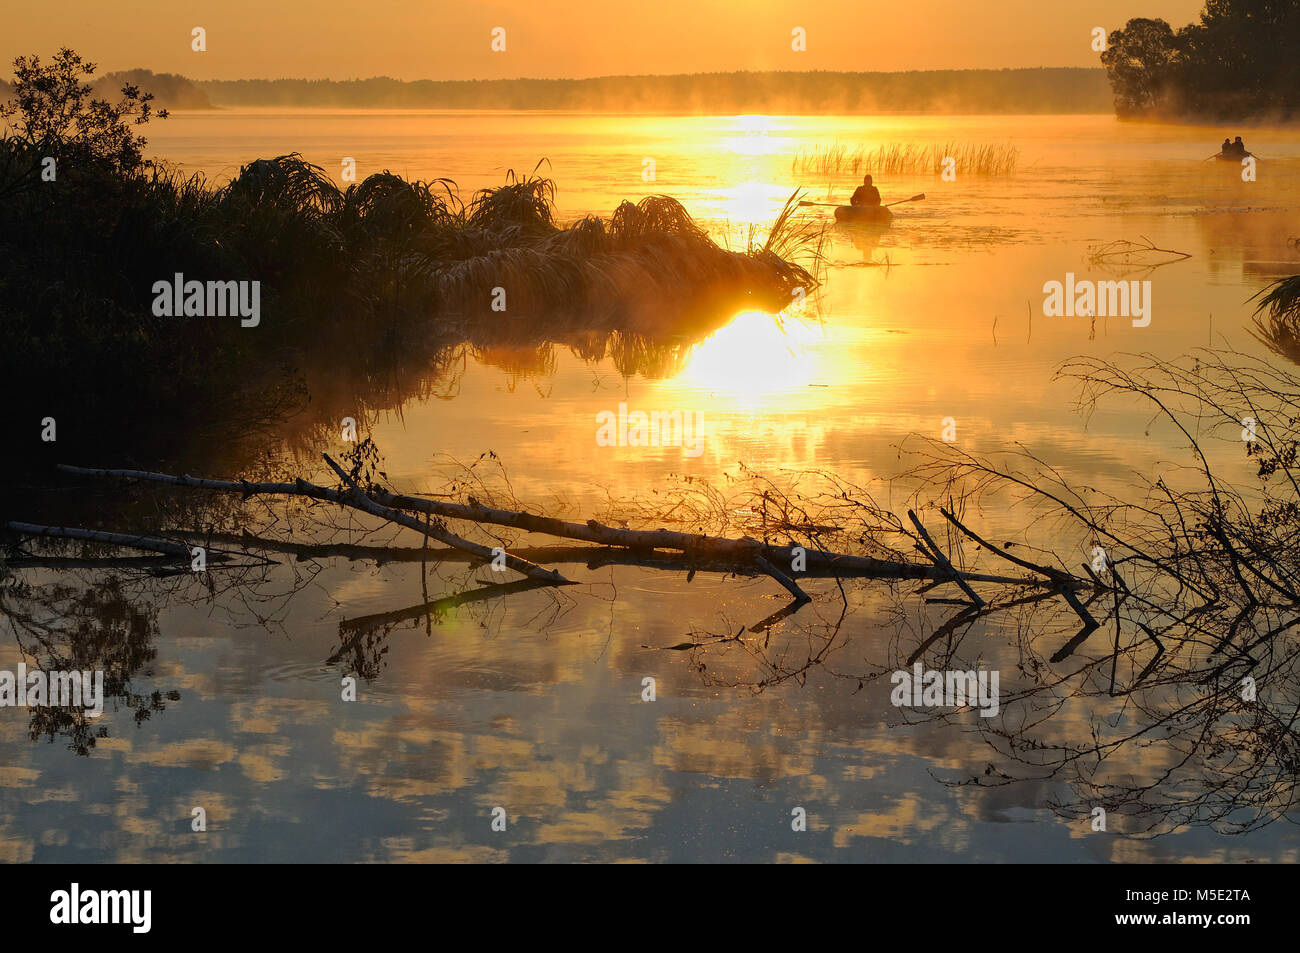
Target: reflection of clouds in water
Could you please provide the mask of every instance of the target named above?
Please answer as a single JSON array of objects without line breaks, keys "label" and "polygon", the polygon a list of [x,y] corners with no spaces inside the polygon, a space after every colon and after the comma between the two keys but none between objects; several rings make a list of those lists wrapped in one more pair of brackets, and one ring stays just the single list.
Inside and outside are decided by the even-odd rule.
[{"label": "reflection of clouds in water", "polygon": [[861,838],[881,838],[905,843],[925,834],[938,831],[946,831],[950,837],[952,833],[951,819],[942,812],[927,812],[914,796],[869,814],[858,814],[850,822],[838,824],[833,834],[836,848],[852,848],[855,840]]},{"label": "reflection of clouds in water", "polygon": [[196,738],[148,747],[134,746],[123,758],[128,763],[135,762],[146,763],[152,766],[177,767],[181,766],[203,770],[209,770],[237,760],[239,751],[233,744],[213,738]]},{"label": "reflection of clouds in water", "polygon": [[[583,595],[544,633],[530,622],[549,601],[543,593],[520,593],[487,616],[465,611],[427,636],[422,624],[389,632],[391,664],[355,705],[339,702],[333,679],[320,679],[305,658],[321,658],[337,644],[338,630],[329,624],[304,629],[293,641],[257,635],[238,618],[225,627],[208,622],[205,638],[169,639],[170,630],[195,631],[186,608],[169,609],[159,637],[162,673],[220,662],[210,690],[186,692],[184,703],[140,729],[110,736],[85,763],[91,790],[65,783],[40,793],[38,767],[11,768],[3,787],[66,817],[99,818],[47,827],[69,833],[40,842],[100,858],[282,856],[327,859],[536,857],[689,859],[674,834],[705,802],[735,825],[726,849],[746,858],[767,859],[779,853],[791,803],[809,808],[809,832],[829,835],[811,854],[911,849],[945,857],[971,850],[1009,856],[1044,828],[1090,855],[1101,848],[1044,808],[1058,788],[1038,782],[992,789],[942,787],[981,772],[984,756],[972,753],[972,714],[947,725],[904,726],[887,702],[888,686],[813,674],[808,686],[778,685],[757,696],[715,688],[754,680],[754,658],[738,650],[698,656],[708,663],[708,680],[682,655],[640,648],[678,643],[688,618],[712,618],[720,603],[749,620],[770,612],[771,586],[738,580],[704,590],[643,585],[640,571],[619,569],[613,620],[606,604]],[[837,671],[880,660],[885,629],[871,613],[850,618],[850,636],[833,659]],[[1038,728],[1040,741],[1077,745],[1105,709],[1069,705]],[[1128,748],[1114,753],[1106,771],[1120,774],[1158,771],[1171,757]],[[294,606],[294,612],[322,612],[322,599],[356,568],[332,565]],[[418,567],[407,564],[374,571],[375,591],[418,593]],[[1014,665],[1013,640],[983,634],[976,641],[990,664]],[[207,806],[213,827],[201,841],[187,831],[191,805]],[[18,744],[21,756],[62,770],[58,751]],[[508,809],[512,827],[498,839],[488,828],[489,811],[499,804]],[[650,672],[659,680],[659,702],[639,702],[640,677]],[[36,848],[12,837],[3,849],[21,859]],[[116,794],[94,793],[95,773],[103,772]],[[345,806],[351,820],[344,830],[331,820]]]},{"label": "reflection of clouds in water", "polygon": [[[31,837],[23,833],[7,830],[4,818],[0,817],[0,862],[9,863],[29,863],[33,861],[35,853],[36,843]],[[55,835],[48,841],[42,840],[42,845],[60,846],[58,832],[49,832]]]}]

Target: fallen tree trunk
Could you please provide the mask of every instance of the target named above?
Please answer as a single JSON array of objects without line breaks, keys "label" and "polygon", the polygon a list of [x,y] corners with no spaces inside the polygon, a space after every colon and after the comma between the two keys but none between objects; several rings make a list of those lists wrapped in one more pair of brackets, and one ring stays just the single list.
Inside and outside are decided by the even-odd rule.
[{"label": "fallen tree trunk", "polygon": [[[99,478],[138,480],[182,487],[236,493],[243,496],[268,495],[300,496],[358,509],[407,528],[487,562],[500,552],[459,537],[437,524],[422,521],[410,513],[508,527],[543,535],[592,543],[648,557],[658,551],[680,552],[686,568],[716,568],[746,574],[761,572],[773,577],[801,602],[810,600],[793,577],[857,577],[899,579],[929,579],[961,585],[976,582],[1044,588],[1055,583],[1037,578],[961,572],[939,562],[933,565],[844,554],[793,545],[771,545],[748,536],[732,538],[663,530],[616,529],[593,520],[580,523],[487,506],[471,499],[470,503],[452,503],[393,493],[377,488],[365,492],[328,454],[321,455],[347,487],[346,491],[328,488],[299,479],[291,483],[208,479],[138,470],[89,468],[60,464],[58,468],[68,473]],[[553,584],[569,584],[563,575],[507,552],[506,564],[531,578]],[[603,563],[626,561],[609,557],[594,546],[590,558]],[[783,570],[798,560],[805,564],[805,570]],[[659,559],[641,558],[630,562],[661,564]]]},{"label": "fallen tree trunk", "polygon": [[190,559],[192,555],[191,548],[183,543],[141,535],[126,534],[72,527],[45,526],[10,520],[6,525],[9,530],[24,535],[53,538],[72,539],[126,547]]},{"label": "fallen tree trunk", "polygon": [[[633,550],[673,550],[702,558],[731,556],[743,563],[751,563],[756,555],[778,564],[790,565],[796,557],[795,549],[803,549],[808,566],[857,575],[896,578],[951,578],[946,572],[930,565],[827,552],[813,548],[767,545],[751,537],[729,538],[677,532],[664,529],[650,530],[617,529],[592,520],[580,523],[491,507],[475,502],[462,505],[378,491],[369,498],[387,507],[414,511],[441,517],[516,528],[533,533]],[[296,495],[347,505],[342,493],[301,480],[292,483],[219,480],[135,470],[86,468],[62,464],[58,468],[64,472],[100,478],[141,480],[177,486],[237,493],[245,496],[264,495]],[[1040,580],[964,572],[964,579],[979,582],[1040,585]]]},{"label": "fallen tree trunk", "polygon": [[571,584],[559,571],[544,569],[534,563],[462,538],[434,524],[427,522],[423,523],[407,514],[380,504],[369,497],[345,471],[327,455],[323,455],[325,460],[349,488],[350,494],[340,494],[345,505],[350,505],[384,519],[415,530],[430,538],[480,557],[486,561],[493,559],[500,552],[507,566],[531,578],[556,584]]},{"label": "fallen tree trunk", "polygon": [[[514,554],[535,563],[581,565],[593,570],[615,565],[694,573],[736,575],[756,577],[767,572],[755,563],[724,557],[701,558],[680,552],[579,545],[548,545],[514,548]],[[340,558],[384,563],[482,563],[481,557],[453,547],[434,548],[363,545],[347,543],[301,543],[248,534],[206,533],[203,538],[208,542],[282,554],[301,560]],[[859,569],[843,564],[816,566],[789,573],[803,579],[862,578],[868,579],[913,580],[929,579],[935,585],[951,581],[951,577],[933,566],[875,561]],[[150,564],[172,564],[176,560],[159,557],[102,558],[26,557],[10,560],[7,565],[18,567],[114,568]],[[1032,583],[1033,579],[980,573],[962,573],[970,581],[1006,585]],[[48,531],[55,527],[33,527],[45,531],[31,535],[57,535]],[[143,535],[118,533],[113,535],[142,540]],[[893,571],[898,565],[906,565],[908,572]]]},{"label": "fallen tree trunk", "polygon": [[[68,472],[99,477],[137,479],[179,486],[240,493],[244,495],[290,495],[303,496],[363,510],[488,561],[495,557],[493,550],[462,538],[433,524],[428,524],[391,508],[380,505],[353,486],[346,493],[317,485],[301,479],[291,483],[251,483],[247,481],[210,480],[141,471],[80,468],[61,464],[58,469]],[[559,584],[570,584],[562,575],[506,553],[506,565],[532,578]],[[331,459],[330,464],[338,469]]]}]

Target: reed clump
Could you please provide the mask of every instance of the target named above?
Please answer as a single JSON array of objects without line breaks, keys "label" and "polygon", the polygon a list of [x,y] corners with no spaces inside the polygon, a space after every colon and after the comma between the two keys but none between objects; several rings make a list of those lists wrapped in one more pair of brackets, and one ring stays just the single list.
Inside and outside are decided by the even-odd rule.
[{"label": "reed clump", "polygon": [[[3,397],[15,418],[54,418],[89,435],[110,434],[127,446],[144,446],[164,433],[181,443],[211,440],[216,418],[245,427],[300,397],[305,368],[368,381],[385,393],[404,368],[431,364],[460,343],[489,350],[531,348],[543,361],[519,359],[521,368],[546,367],[544,349],[554,341],[648,341],[653,347],[743,309],[779,310],[814,287],[815,275],[795,260],[817,237],[789,205],[766,240],[739,252],[721,248],[671,197],[651,196],[567,225],[557,221],[554,181],[533,171],[464,197],[450,178],[410,182],[385,170],[344,188],[297,153],[244,164],[233,181],[221,186],[146,159],[140,125],[155,117],[148,94],[127,83],[117,104],[95,98],[86,78],[96,68],[68,49],[49,60],[18,58],[11,98],[0,103],[0,315],[7,346],[0,351]],[[173,307],[173,285],[227,286],[257,301],[258,317],[247,325],[215,306]]]},{"label": "reed clump", "polygon": [[838,144],[801,149],[792,162],[792,173],[820,176],[879,174],[942,174],[946,159],[954,159],[956,172],[961,175],[1008,176],[1015,174],[1021,151],[1010,143],[999,144],[949,141],[944,143],[891,143],[873,147]]},{"label": "reed clump", "polygon": [[[812,236],[798,216],[784,215],[765,242],[740,252],[722,248],[671,198],[657,195],[623,203],[609,215],[558,225],[551,179],[510,173],[502,186],[482,190],[463,200],[451,179],[412,182],[384,171],[341,190],[321,169],[295,154],[250,162],[224,187],[156,165],[123,169],[61,164],[57,184],[43,183],[38,173],[48,146],[7,138],[0,141],[0,321],[10,344],[0,361],[7,399],[40,398],[43,418],[61,409],[47,405],[53,380],[65,409],[100,405],[109,393],[118,408],[205,407],[241,394],[257,400],[324,355],[371,366],[377,378],[408,349],[511,336],[498,333],[506,323],[533,346],[591,331],[663,338],[740,309],[780,310],[817,284],[814,273],[794,260]],[[261,324],[251,330],[229,317],[155,316],[153,284],[179,273],[187,279],[261,282]]]},{"label": "reed clump", "polygon": [[[341,191],[323,171],[296,154],[252,161],[224,188],[156,166],[111,172],[68,170],[56,188],[45,188],[29,172],[40,164],[41,149],[9,138],[0,142],[0,192],[9,199],[0,211],[6,254],[0,267],[0,288],[38,287],[53,294],[10,298],[9,329],[33,334],[35,346],[68,321],[82,297],[94,298],[101,328],[105,312],[117,312],[117,326],[151,337],[162,330],[149,314],[153,283],[179,272],[189,277],[260,280],[275,309],[264,336],[296,335],[308,325],[318,335],[321,323],[365,323],[369,331],[400,314],[434,320],[529,318],[581,310],[615,319],[649,306],[665,321],[681,308],[729,294],[777,310],[816,284],[813,273],[794,261],[802,245],[814,239],[796,216],[782,215],[766,242],[741,252],[720,248],[675,199],[660,195],[622,203],[608,218],[589,216],[564,227],[556,223],[553,180],[511,173],[500,187],[481,190],[464,202],[451,179],[409,182],[385,171]],[[491,307],[496,288],[503,289],[504,306]],[[203,333],[192,320],[185,334]]]},{"label": "reed clump", "polygon": [[1252,335],[1275,353],[1300,365],[1300,274],[1278,280],[1258,294],[1259,304],[1253,319]]}]

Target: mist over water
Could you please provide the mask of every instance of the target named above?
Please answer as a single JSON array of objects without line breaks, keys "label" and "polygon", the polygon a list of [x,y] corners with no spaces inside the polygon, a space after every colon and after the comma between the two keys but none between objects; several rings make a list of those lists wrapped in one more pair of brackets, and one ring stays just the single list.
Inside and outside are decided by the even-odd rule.
[{"label": "mist over water", "polygon": [[[1066,357],[1146,351],[1170,359],[1211,343],[1262,353],[1247,331],[1254,295],[1276,277],[1299,271],[1300,129],[1235,129],[1263,159],[1252,183],[1235,166],[1207,161],[1227,129],[1121,123],[1108,116],[962,117],[693,117],[245,110],[177,114],[150,129],[151,149],[173,164],[223,180],[252,158],[299,152],[337,178],[343,157],[356,157],[358,179],[385,168],[408,178],[452,177],[467,195],[547,158],[562,219],[608,213],[622,200],[657,192],[675,197],[717,240],[738,248],[764,234],[796,187],[814,202],[845,202],[857,182],[852,174],[819,179],[791,170],[800,148],[898,143],[1013,143],[1021,152],[1014,177],[876,176],[885,203],[923,192],[885,232],[831,229],[824,284],[805,309],[782,318],[747,310],[653,366],[581,358],[568,346],[470,349],[452,388],[430,368],[428,396],[381,407],[370,430],[396,486],[428,488],[448,462],[496,451],[518,499],[574,520],[597,514],[610,498],[645,498],[692,477],[723,484],[740,464],[759,472],[829,470],[901,508],[909,488],[884,482],[898,470],[898,445],[913,433],[936,437],[952,417],[960,448],[982,454],[1020,442],[1071,479],[1117,492],[1182,458],[1174,436],[1149,427],[1149,413],[1115,403],[1084,421],[1070,383],[1051,380]],[[255,611],[234,592],[168,602],[157,615],[156,658],[136,690],[179,691],[181,700],[146,721],[109,708],[101,720],[112,728],[88,760],[28,739],[21,720],[0,721],[7,784],[0,791],[0,856],[7,860],[816,859],[1027,861],[1294,859],[1300,843],[1291,824],[1232,838],[1195,825],[1156,841],[1089,838],[1045,807],[1058,782],[1026,782],[988,789],[945,785],[983,772],[987,761],[973,711],[961,722],[903,727],[885,689],[822,670],[754,692],[754,662],[738,649],[709,655],[703,671],[686,654],[645,649],[680,644],[692,630],[733,632],[773,613],[786,601],[770,580],[662,573],[633,567],[570,568],[584,585],[559,594],[529,593],[390,631],[384,665],[360,688],[369,703],[338,710],[338,672],[324,662],[338,646],[340,621],[426,602],[418,565],[331,561],[282,606],[269,590],[293,591],[295,566],[280,566]],[[1151,325],[1137,329],[1128,318],[1045,318],[1043,284],[1066,277],[1151,281]],[[703,451],[599,445],[596,417],[620,407],[693,411],[702,418]],[[881,587],[854,595],[852,628],[833,668],[866,671],[900,630]],[[1092,265],[1088,249],[1123,238],[1191,254],[1185,261],[1126,274]],[[1023,512],[985,510],[978,525],[993,537],[1023,531]],[[1014,668],[1015,645],[989,626],[986,665]],[[210,834],[192,838],[187,820],[193,803],[207,807]],[[1079,712],[1063,712],[1055,729],[1065,735],[1088,730]],[[787,820],[794,805],[808,808],[809,833],[793,836]],[[489,830],[494,805],[511,814],[509,834]],[[640,700],[645,675],[658,680],[654,705]],[[803,610],[835,619],[837,603]],[[643,181],[644,159],[654,159],[655,182]]]}]

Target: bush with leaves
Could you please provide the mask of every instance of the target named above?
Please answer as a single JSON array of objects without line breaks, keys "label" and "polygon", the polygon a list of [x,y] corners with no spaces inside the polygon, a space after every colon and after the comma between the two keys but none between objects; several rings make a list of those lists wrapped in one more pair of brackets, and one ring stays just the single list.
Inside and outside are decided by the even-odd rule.
[{"label": "bush with leaves", "polygon": [[132,84],[123,84],[121,101],[114,103],[92,97],[92,86],[86,81],[98,68],[68,48],[62,48],[47,65],[37,55],[17,57],[14,62],[14,80],[11,99],[0,104],[0,117],[18,142],[52,155],[109,167],[118,171],[133,171],[149,165],[142,152],[148,141],[134,129],[156,118],[167,118],[167,111],[152,108],[153,95]]}]

